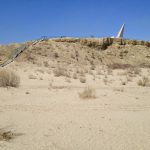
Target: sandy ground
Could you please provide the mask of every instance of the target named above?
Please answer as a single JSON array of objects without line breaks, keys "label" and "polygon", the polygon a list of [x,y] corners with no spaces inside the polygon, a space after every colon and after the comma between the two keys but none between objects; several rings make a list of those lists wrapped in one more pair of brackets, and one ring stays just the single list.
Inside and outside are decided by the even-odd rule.
[{"label": "sandy ground", "polygon": [[[77,80],[71,79],[71,83],[66,81],[65,77],[54,77],[46,73],[46,70],[44,73],[36,72],[37,68],[21,66],[23,67],[15,70],[21,77],[21,84],[19,88],[0,88],[0,128],[17,133],[21,133],[21,135],[9,141],[0,141],[0,150],[76,150],[150,150],[150,87],[141,87],[136,85],[137,79],[126,85],[120,85],[118,78],[122,77],[115,75],[108,77],[112,79],[112,83],[106,85],[102,82],[102,78],[93,80],[91,76],[87,76],[88,81],[85,83],[81,83]],[[96,99],[85,100],[80,98],[78,93],[82,91],[88,85],[94,87],[96,90]],[[29,75],[33,74],[38,78],[30,80]],[[50,83],[53,81],[55,88],[50,88]],[[11,64],[9,68],[12,68]]]}]

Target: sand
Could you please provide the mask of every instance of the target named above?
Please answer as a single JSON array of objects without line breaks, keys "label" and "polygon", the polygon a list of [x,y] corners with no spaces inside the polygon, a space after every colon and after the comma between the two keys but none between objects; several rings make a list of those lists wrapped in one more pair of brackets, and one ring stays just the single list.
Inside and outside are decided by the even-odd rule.
[{"label": "sand", "polygon": [[[93,78],[93,76],[89,74],[86,75],[87,83],[82,83],[77,79],[62,77],[56,77],[52,74],[47,73],[46,68],[42,68],[43,72],[36,71],[40,68],[27,64],[22,64],[19,66],[12,62],[6,69],[11,69],[17,73],[21,78],[21,84],[19,88],[0,88],[0,128],[6,131],[10,131],[14,133],[20,133],[20,135],[9,141],[1,140],[0,143],[0,150],[77,150],[149,150],[150,148],[150,87],[142,87],[137,85],[137,81],[141,76],[134,77],[132,81],[123,86],[120,79],[124,80],[125,76],[118,75],[119,70],[113,71],[113,75],[107,75],[108,83],[105,85],[103,81],[105,75],[100,75]],[[86,86],[93,87],[96,91],[96,99],[81,99],[78,94],[83,91]],[[34,79],[29,78],[30,75],[34,75]],[[148,70],[144,70],[142,72],[146,71]]]}]

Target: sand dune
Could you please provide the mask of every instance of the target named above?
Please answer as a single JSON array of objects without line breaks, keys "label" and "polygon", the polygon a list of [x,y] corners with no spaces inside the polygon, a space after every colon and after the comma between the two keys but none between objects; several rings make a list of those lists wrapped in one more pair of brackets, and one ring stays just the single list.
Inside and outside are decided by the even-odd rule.
[{"label": "sand dune", "polygon": [[[115,150],[149,150],[150,144],[150,100],[150,81],[149,77],[150,73],[149,64],[149,47],[138,45],[110,45],[105,51],[75,42],[49,40],[41,42],[36,45],[31,47],[23,53],[12,63],[0,70],[12,71],[20,77],[20,85],[18,88],[8,87],[0,87],[0,149],[3,150],[53,150]],[[88,92],[84,93],[84,97],[79,96],[84,92],[87,87],[95,91],[94,96],[89,97]]]}]

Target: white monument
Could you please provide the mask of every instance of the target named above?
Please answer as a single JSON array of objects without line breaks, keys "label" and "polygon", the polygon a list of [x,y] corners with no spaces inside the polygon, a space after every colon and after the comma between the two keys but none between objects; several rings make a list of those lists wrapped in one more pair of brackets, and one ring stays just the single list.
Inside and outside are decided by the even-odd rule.
[{"label": "white monument", "polygon": [[125,24],[123,24],[116,38],[123,38],[125,28]]}]

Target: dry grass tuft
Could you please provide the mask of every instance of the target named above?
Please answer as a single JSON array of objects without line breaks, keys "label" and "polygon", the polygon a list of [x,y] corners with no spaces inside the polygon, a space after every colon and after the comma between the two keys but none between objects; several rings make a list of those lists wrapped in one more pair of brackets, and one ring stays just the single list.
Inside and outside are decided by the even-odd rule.
[{"label": "dry grass tuft", "polygon": [[149,78],[144,76],[143,78],[142,76],[142,80],[141,78],[137,83],[139,86],[148,87],[150,86],[150,79]]},{"label": "dry grass tuft", "polygon": [[113,70],[109,68],[107,70],[107,74],[109,75],[113,75]]},{"label": "dry grass tuft", "polygon": [[82,83],[86,83],[86,78],[84,77],[80,77],[80,82]]},{"label": "dry grass tuft", "polygon": [[73,79],[78,79],[78,77],[76,73],[73,73]]},{"label": "dry grass tuft", "polygon": [[108,79],[107,75],[105,75],[103,81],[106,86],[108,83]]},{"label": "dry grass tuft", "polygon": [[127,81],[125,81],[121,80],[121,85],[126,85],[127,83]]},{"label": "dry grass tuft", "polygon": [[132,68],[130,68],[127,70],[127,74],[131,77],[135,77],[137,75],[141,75],[141,69],[136,67]]},{"label": "dry grass tuft", "polygon": [[114,91],[120,92],[124,92],[124,88],[120,87],[116,88],[114,88]]},{"label": "dry grass tuft", "polygon": [[45,67],[49,67],[49,65],[48,61],[44,61],[43,63]]},{"label": "dry grass tuft", "polygon": [[58,77],[62,76],[66,76],[66,74],[67,70],[65,68],[61,67],[57,67],[57,68],[53,70],[54,76]]},{"label": "dry grass tuft", "polygon": [[127,75],[126,77],[126,81],[129,82],[131,82],[133,80],[132,77],[131,77]]},{"label": "dry grass tuft", "polygon": [[48,87],[49,90],[56,89],[54,90],[69,88],[67,86],[59,85],[53,85],[53,81],[51,81],[49,85],[49,89]]},{"label": "dry grass tuft", "polygon": [[11,71],[5,70],[1,70],[0,73],[0,87],[19,87],[20,83],[20,77],[13,72]]},{"label": "dry grass tuft", "polygon": [[33,80],[38,78],[36,76],[31,74],[31,75],[28,76],[29,79],[33,79]]},{"label": "dry grass tuft", "polygon": [[2,129],[0,129],[0,141],[9,141],[15,138],[15,137],[23,135],[24,134],[18,133],[14,133],[11,131],[5,131]]},{"label": "dry grass tuft", "polygon": [[36,72],[40,72],[40,73],[44,74],[44,70],[40,69],[37,69]]},{"label": "dry grass tuft", "polygon": [[95,89],[94,89],[90,87],[86,87],[83,91],[84,92],[79,93],[80,98],[85,99],[95,99],[96,98],[96,94]]},{"label": "dry grass tuft", "polygon": [[4,131],[2,132],[0,132],[0,141],[4,141],[2,140],[7,141],[8,141],[12,139],[13,139],[13,135],[11,131],[6,132]]}]

